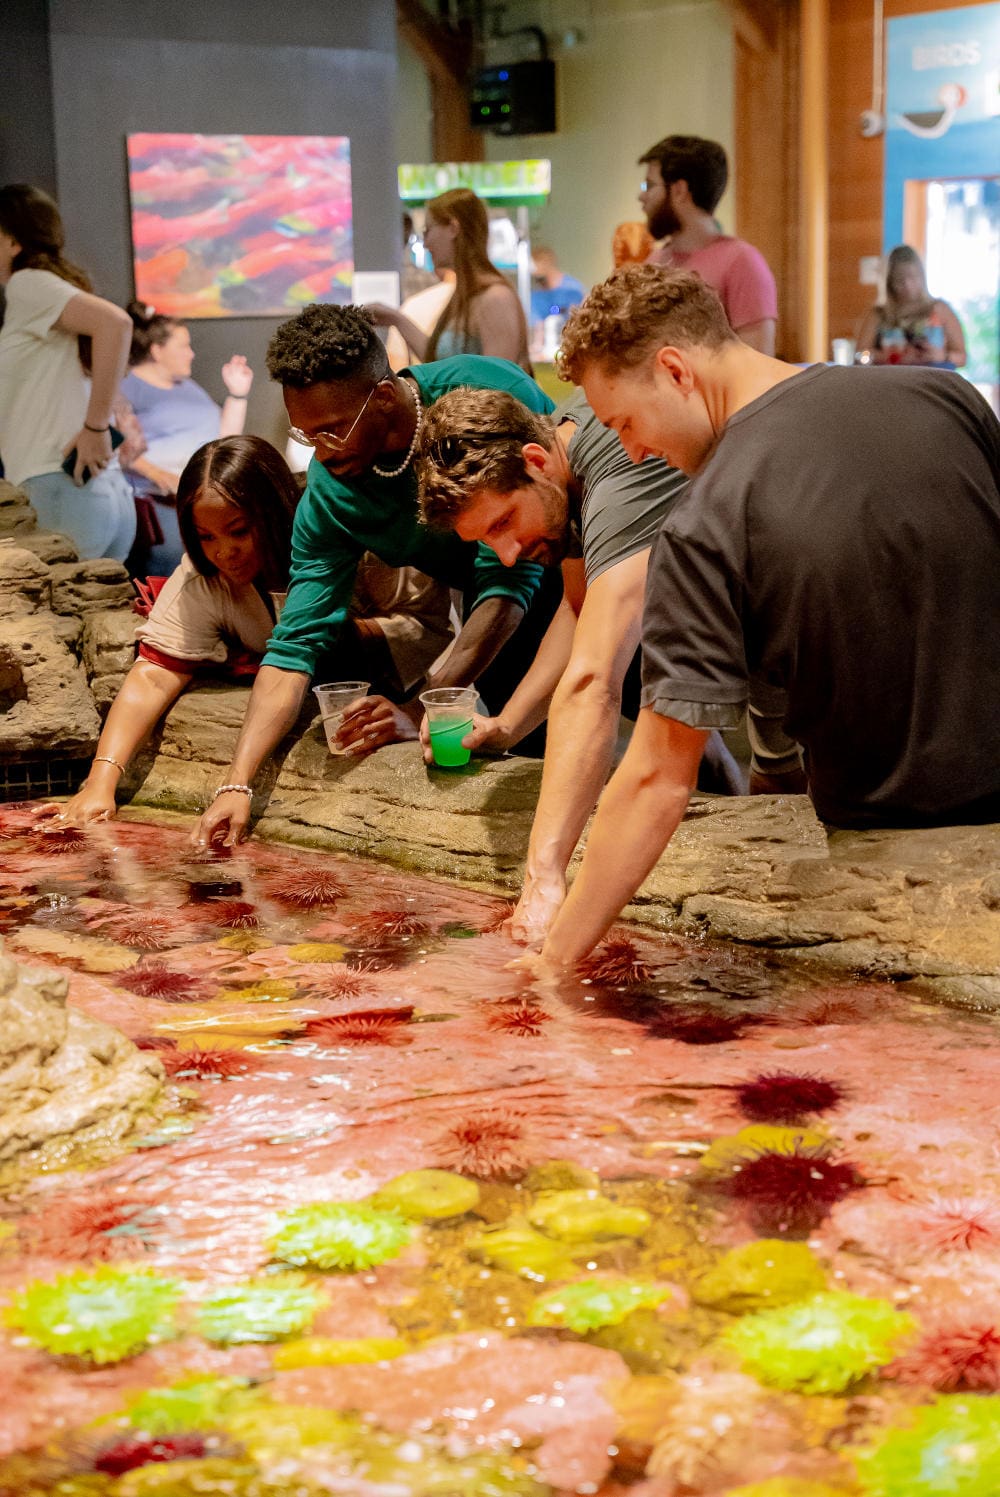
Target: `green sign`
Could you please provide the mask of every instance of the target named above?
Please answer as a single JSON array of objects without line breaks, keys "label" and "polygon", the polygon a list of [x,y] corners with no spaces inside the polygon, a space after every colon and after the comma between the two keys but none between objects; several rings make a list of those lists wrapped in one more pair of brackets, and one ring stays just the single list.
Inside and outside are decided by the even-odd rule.
[{"label": "green sign", "polygon": [[534,159],[496,162],[401,164],[398,169],[399,194],[402,202],[421,204],[443,192],[460,187],[468,189],[487,201],[544,201],[551,191],[551,162],[547,159]]}]

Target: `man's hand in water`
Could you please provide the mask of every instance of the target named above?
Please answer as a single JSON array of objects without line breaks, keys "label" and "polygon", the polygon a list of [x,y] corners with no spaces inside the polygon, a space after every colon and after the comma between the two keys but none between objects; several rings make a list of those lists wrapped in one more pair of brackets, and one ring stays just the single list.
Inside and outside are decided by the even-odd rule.
[{"label": "man's hand in water", "polygon": [[251,813],[251,799],[244,791],[228,791],[218,796],[206,810],[191,837],[192,844],[204,848],[216,843],[229,847],[236,845],[246,839]]},{"label": "man's hand in water", "polygon": [[531,947],[541,947],[566,898],[566,883],[564,877],[552,874],[541,877],[528,872],[521,896],[510,920],[509,933],[514,940]]}]

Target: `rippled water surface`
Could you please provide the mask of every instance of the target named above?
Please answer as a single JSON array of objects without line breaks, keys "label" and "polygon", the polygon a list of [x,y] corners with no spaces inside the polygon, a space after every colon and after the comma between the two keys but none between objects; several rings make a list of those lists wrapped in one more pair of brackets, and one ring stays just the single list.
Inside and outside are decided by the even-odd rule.
[{"label": "rippled water surface", "polygon": [[231,857],[194,858],[181,832],[130,823],[82,835],[43,829],[30,808],[0,807],[0,928],[9,956],[68,974],[71,1005],[120,1028],[164,1063],[166,1102],[138,1138],[10,1187],[0,1204],[0,1493],[415,1497],[540,1497],[562,1493],[767,1497],[990,1497],[1000,1491],[1000,1234],[997,1030],[991,1019],[936,1009],[879,982],[833,983],[759,952],[617,932],[581,978],[543,995],[507,965],[518,952],[503,932],[504,902],[343,858],[250,844]]}]

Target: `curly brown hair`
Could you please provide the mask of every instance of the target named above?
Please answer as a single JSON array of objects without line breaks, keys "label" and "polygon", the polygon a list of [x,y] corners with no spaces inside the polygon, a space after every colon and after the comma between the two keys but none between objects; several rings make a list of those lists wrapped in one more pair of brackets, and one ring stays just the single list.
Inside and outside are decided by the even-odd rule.
[{"label": "curly brown hair", "polygon": [[639,367],[657,348],[665,346],[718,348],[736,339],[717,293],[695,273],[634,264],[625,266],[592,290],[583,303],[571,311],[563,336],[557,362],[564,378],[579,384],[587,367],[596,363],[610,372]]},{"label": "curly brown hair", "polygon": [[537,443],[549,450],[554,442],[554,427],[551,419],[533,412],[506,391],[462,387],[444,395],[425,412],[417,455],[420,517],[423,523],[438,530],[450,530],[483,489],[507,495],[529,482],[529,475],[521,449],[528,443]]}]

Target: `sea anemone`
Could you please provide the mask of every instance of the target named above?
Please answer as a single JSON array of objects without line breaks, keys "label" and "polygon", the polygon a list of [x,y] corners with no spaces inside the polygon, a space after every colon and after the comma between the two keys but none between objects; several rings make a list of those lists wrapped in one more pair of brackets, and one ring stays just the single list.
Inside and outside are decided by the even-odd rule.
[{"label": "sea anemone", "polygon": [[316,910],[333,906],[346,894],[344,884],[335,874],[321,867],[313,865],[272,874],[267,880],[265,887],[267,895],[277,903],[287,907],[308,910]]},{"label": "sea anemone", "polygon": [[325,975],[317,982],[309,984],[310,992],[316,997],[338,1000],[357,999],[368,991],[362,981],[351,973],[343,970],[343,972],[331,972],[329,976]]},{"label": "sea anemone", "polygon": [[274,1368],[279,1371],[316,1366],[332,1366],[375,1363],[394,1359],[405,1354],[411,1349],[407,1343],[397,1338],[372,1338],[341,1339],[317,1336],[299,1339],[276,1348],[272,1358]]},{"label": "sea anemone", "polygon": [[361,945],[379,944],[384,937],[405,937],[429,935],[431,926],[410,910],[387,909],[372,912],[352,923],[352,935]]},{"label": "sea anemone", "polygon": [[304,1032],[307,1038],[323,1046],[343,1046],[372,1044],[394,1046],[411,1044],[412,1038],[405,1029],[414,1012],[412,1005],[403,1007],[362,1010],[310,1019],[306,1023]]},{"label": "sea anemone", "polygon": [[330,1202],[307,1205],[282,1214],[278,1219],[278,1229],[268,1243],[273,1258],[296,1265],[330,1269],[361,1270],[371,1268],[397,1256],[410,1242],[413,1228],[398,1212],[376,1208],[368,1205]]},{"label": "sea anemone", "polygon": [[621,1323],[637,1309],[654,1308],[674,1297],[675,1291],[666,1285],[633,1279],[600,1279],[595,1277],[562,1286],[536,1299],[529,1309],[526,1323],[533,1327],[564,1327],[579,1335]]},{"label": "sea anemone", "polygon": [[286,955],[291,961],[308,964],[338,963],[344,960],[347,953],[342,945],[338,943],[321,941],[305,941],[287,947]]},{"label": "sea anemone", "polygon": [[764,1383],[784,1390],[808,1393],[840,1393],[867,1374],[891,1362],[900,1342],[916,1329],[913,1317],[896,1309],[889,1301],[831,1291],[788,1305],[744,1317],[722,1333],[720,1343],[738,1356],[744,1369]]},{"label": "sea anemone", "polygon": [[507,901],[491,914],[485,917],[479,925],[479,933],[484,934],[492,934],[501,933],[513,917],[517,905],[512,901]]},{"label": "sea anemone", "polygon": [[551,1015],[538,1005],[528,1000],[518,1000],[513,1003],[501,1003],[492,1007],[486,1021],[487,1027],[498,1032],[520,1037],[537,1037],[541,1035],[545,1025],[551,1021]]},{"label": "sea anemone", "polygon": [[791,1011],[784,1021],[806,1026],[829,1026],[851,1025],[867,1022],[878,1013],[878,1004],[894,994],[892,985],[871,983],[824,987],[805,993],[802,1006]]},{"label": "sea anemone", "polygon": [[1000,1202],[990,1196],[955,1198],[935,1196],[917,1205],[912,1220],[912,1238],[915,1244],[934,1254],[979,1250],[994,1251],[1000,1249]]},{"label": "sea anemone", "polygon": [[736,1089],[736,1096],[741,1109],[747,1116],[759,1122],[795,1122],[805,1115],[823,1112],[838,1105],[844,1099],[844,1089],[836,1082],[809,1075],[798,1075],[784,1072],[760,1073],[755,1079],[739,1085]]},{"label": "sea anemone", "polygon": [[452,1172],[433,1169],[423,1169],[404,1173],[388,1181],[370,1199],[370,1204],[378,1209],[394,1211],[408,1219],[419,1220],[440,1220],[462,1215],[474,1209],[479,1204],[480,1190],[476,1183]]},{"label": "sea anemone", "polygon": [[168,1075],[178,1077],[191,1076],[201,1079],[228,1079],[246,1074],[254,1068],[255,1058],[235,1049],[195,1046],[185,1050],[175,1050],[163,1057],[163,1065]]},{"label": "sea anemone", "polygon": [[591,1189],[573,1189],[547,1192],[540,1195],[526,1213],[531,1224],[547,1235],[568,1243],[581,1243],[606,1239],[642,1237],[649,1229],[652,1219],[643,1208],[620,1205]]},{"label": "sea anemone", "polygon": [[922,1327],[921,1339],[885,1371],[885,1375],[900,1382],[931,1388],[942,1393],[965,1391],[1000,1393],[1000,1325],[995,1318],[991,1319],[971,1309],[963,1314],[943,1314]]},{"label": "sea anemone", "polygon": [[192,1000],[198,993],[197,980],[186,973],[177,972],[159,963],[141,964],[117,974],[115,980],[137,995],[167,1002],[180,1002]]},{"label": "sea anemone", "polygon": [[130,1203],[110,1191],[81,1194],[74,1198],[59,1197],[45,1209],[33,1223],[22,1230],[31,1251],[42,1255],[75,1260],[106,1260],[119,1255],[129,1247],[138,1245],[134,1231],[130,1235],[127,1230],[142,1208],[136,1203]]},{"label": "sea anemone", "polygon": [[132,1038],[133,1042],[139,1050],[154,1052],[170,1052],[176,1049],[176,1041],[172,1038],[164,1036],[147,1034]]},{"label": "sea anemone", "polygon": [[577,973],[583,979],[598,984],[627,986],[648,982],[653,976],[653,967],[641,958],[634,943],[626,939],[617,939],[606,942],[589,956],[577,964]]},{"label": "sea anemone", "polygon": [[145,1390],[134,1397],[129,1403],[126,1416],[130,1425],[148,1435],[160,1437],[218,1427],[233,1407],[239,1407],[255,1396],[247,1383],[239,1379],[197,1374],[182,1379],[173,1385]]},{"label": "sea anemone", "polygon": [[181,1287],[178,1283],[137,1268],[102,1265],[92,1270],[75,1270],[50,1282],[34,1281],[16,1295],[5,1315],[6,1323],[36,1345],[53,1354],[86,1358],[98,1365],[121,1361],[151,1344],[172,1338],[176,1333],[174,1314]]},{"label": "sea anemone", "polygon": [[826,1288],[826,1275],[807,1244],[767,1239],[761,1239],[732,1248],[692,1288],[692,1297],[697,1303],[734,1314],[739,1314],[786,1305],[811,1297]]},{"label": "sea anemone", "polygon": [[521,1119],[507,1112],[474,1114],[449,1128],[437,1144],[441,1163],[462,1173],[482,1178],[502,1178],[527,1166],[525,1125]]},{"label": "sea anemone", "polygon": [[148,1464],[181,1460],[200,1459],[206,1455],[208,1447],[205,1437],[198,1434],[181,1434],[168,1437],[138,1435],[126,1437],[102,1446],[96,1453],[93,1464],[95,1471],[114,1476],[119,1476]]},{"label": "sea anemone", "polygon": [[1000,1489],[1000,1398],[984,1396],[975,1399],[954,1395],[938,1398],[933,1404],[916,1409],[905,1426],[893,1429],[873,1448],[853,1452],[858,1468],[861,1489],[866,1497],[994,1497]]},{"label": "sea anemone", "polygon": [[297,1276],[285,1275],[220,1288],[203,1299],[198,1308],[196,1328],[205,1339],[215,1343],[234,1344],[276,1341],[308,1331],[316,1314],[327,1302],[326,1295]]}]

